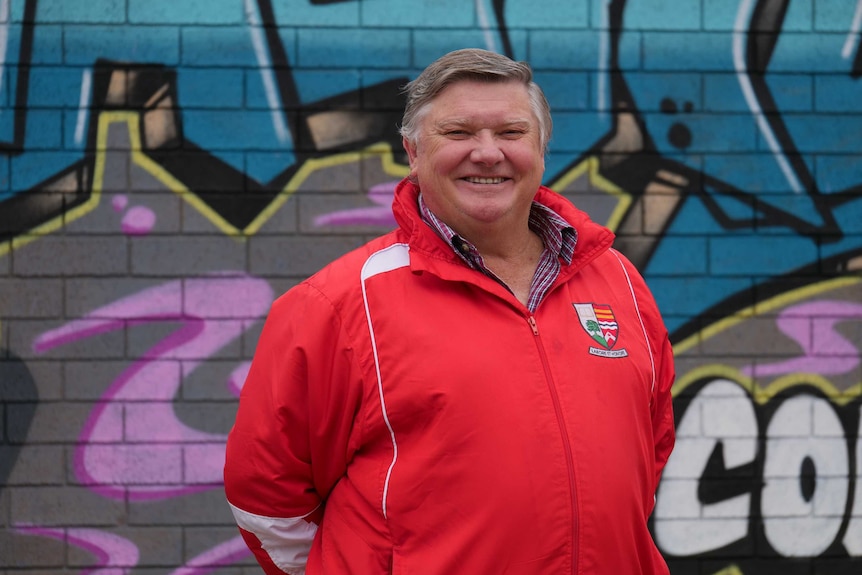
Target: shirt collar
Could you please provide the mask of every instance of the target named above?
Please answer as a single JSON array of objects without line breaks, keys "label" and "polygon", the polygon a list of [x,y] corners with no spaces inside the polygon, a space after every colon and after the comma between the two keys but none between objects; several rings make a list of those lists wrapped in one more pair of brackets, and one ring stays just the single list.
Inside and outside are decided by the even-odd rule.
[{"label": "shirt collar", "polygon": [[[559,256],[567,265],[571,263],[577,241],[577,230],[553,209],[533,200],[528,223],[529,228],[541,238],[546,249]],[[445,240],[464,261],[472,267],[476,267],[476,261],[481,258],[478,251],[472,243],[461,237],[449,226],[435,215],[427,206],[421,193],[418,198],[419,210],[422,218],[441,238]]]}]

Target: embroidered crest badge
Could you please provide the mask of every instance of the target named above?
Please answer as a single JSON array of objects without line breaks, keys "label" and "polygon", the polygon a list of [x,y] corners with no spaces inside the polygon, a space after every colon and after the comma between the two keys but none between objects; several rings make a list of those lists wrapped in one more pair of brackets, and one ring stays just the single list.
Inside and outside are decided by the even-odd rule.
[{"label": "embroidered crest badge", "polygon": [[614,315],[613,311],[609,305],[588,303],[572,303],[574,308],[578,315],[582,327],[601,347],[589,347],[590,354],[605,357],[624,357],[628,355],[625,349],[613,349],[618,339],[619,327]]}]

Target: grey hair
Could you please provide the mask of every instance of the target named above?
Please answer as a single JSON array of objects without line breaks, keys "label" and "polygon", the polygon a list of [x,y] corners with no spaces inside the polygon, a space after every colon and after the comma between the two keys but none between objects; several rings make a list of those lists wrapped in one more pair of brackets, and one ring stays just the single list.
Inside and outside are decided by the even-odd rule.
[{"label": "grey hair", "polygon": [[546,153],[552,130],[552,121],[549,104],[540,86],[534,82],[532,68],[525,62],[519,62],[494,52],[478,49],[462,49],[448,53],[432,63],[417,77],[404,86],[407,99],[399,133],[411,143],[415,144],[418,137],[419,124],[436,96],[451,84],[464,80],[476,80],[486,82],[502,82],[516,81],[526,86],[532,111],[538,120],[540,140],[543,151]]}]

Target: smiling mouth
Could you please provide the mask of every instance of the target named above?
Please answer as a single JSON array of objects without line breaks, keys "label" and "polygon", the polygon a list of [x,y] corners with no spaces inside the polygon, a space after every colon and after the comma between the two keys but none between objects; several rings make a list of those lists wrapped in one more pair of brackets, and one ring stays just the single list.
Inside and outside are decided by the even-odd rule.
[{"label": "smiling mouth", "polygon": [[499,184],[504,182],[508,178],[498,177],[467,177],[463,179],[469,183],[478,184]]}]

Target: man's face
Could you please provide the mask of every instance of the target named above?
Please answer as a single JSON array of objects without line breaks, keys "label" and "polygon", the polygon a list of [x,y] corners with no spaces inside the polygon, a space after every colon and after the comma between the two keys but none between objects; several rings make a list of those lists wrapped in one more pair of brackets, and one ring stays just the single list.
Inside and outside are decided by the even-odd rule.
[{"label": "man's face", "polygon": [[420,124],[419,134],[415,147],[405,140],[404,145],[409,157],[411,174],[418,183],[427,205],[440,219],[469,239],[471,234],[504,226],[526,226],[532,200],[542,179],[544,162],[538,122],[531,109],[527,88],[519,82],[492,83],[472,81],[459,81],[447,87],[432,102]]}]

